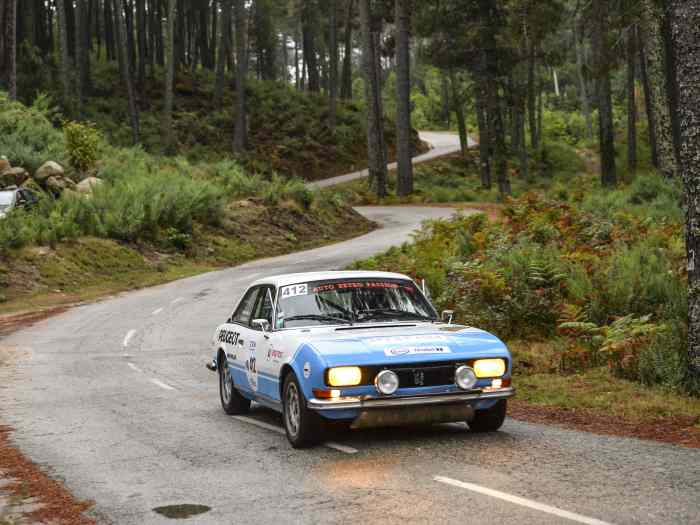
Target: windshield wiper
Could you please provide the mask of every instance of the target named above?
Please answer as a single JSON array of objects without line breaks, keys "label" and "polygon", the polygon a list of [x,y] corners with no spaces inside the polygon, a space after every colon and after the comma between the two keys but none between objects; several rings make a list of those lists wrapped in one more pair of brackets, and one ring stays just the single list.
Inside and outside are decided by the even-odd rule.
[{"label": "windshield wiper", "polygon": [[416,313],[401,310],[387,309],[372,309],[370,310],[364,310],[356,312],[356,316],[358,320],[372,319],[377,317],[384,318],[407,318],[419,320],[434,321],[434,318]]},{"label": "windshield wiper", "polygon": [[344,318],[327,315],[311,314],[306,314],[302,315],[297,315],[285,318],[284,317],[285,324],[287,321],[302,320],[313,320],[331,322],[337,322],[345,324],[352,324],[352,322]]}]

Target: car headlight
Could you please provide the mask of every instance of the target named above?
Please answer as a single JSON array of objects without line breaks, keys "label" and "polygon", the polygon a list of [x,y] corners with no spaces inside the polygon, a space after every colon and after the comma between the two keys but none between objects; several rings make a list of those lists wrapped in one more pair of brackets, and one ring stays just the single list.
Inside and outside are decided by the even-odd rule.
[{"label": "car headlight", "polygon": [[340,387],[355,386],[360,384],[362,375],[360,367],[350,366],[331,368],[328,371],[328,382],[330,386]]},{"label": "car headlight", "polygon": [[399,386],[399,379],[396,373],[390,370],[383,370],[376,375],[375,382],[375,386],[381,394],[388,395],[395,393]]},{"label": "car headlight", "polygon": [[505,374],[506,368],[505,361],[502,359],[481,359],[474,362],[474,371],[477,377],[482,378],[490,378],[499,377]]},{"label": "car headlight", "polygon": [[455,372],[455,382],[461,389],[468,390],[473,388],[477,381],[476,375],[473,369],[464,365],[457,368]]}]

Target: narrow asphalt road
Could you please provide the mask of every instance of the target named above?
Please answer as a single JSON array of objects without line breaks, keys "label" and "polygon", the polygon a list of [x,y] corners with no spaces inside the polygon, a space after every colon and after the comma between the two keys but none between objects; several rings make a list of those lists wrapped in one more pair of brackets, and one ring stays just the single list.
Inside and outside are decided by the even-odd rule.
[{"label": "narrow asphalt road", "polygon": [[[439,132],[419,131],[420,138],[431,146],[430,150],[423,154],[413,158],[413,164],[421,163],[445,155],[460,151],[459,137],[453,133],[447,132]],[[322,188],[351,181],[368,176],[368,170],[364,169],[359,171],[309,183],[310,187]],[[478,144],[468,137],[469,148]],[[396,162],[388,164],[389,170],[396,169]]]},{"label": "narrow asphalt road", "polygon": [[208,344],[214,327],[227,317],[249,281],[273,273],[341,268],[350,262],[406,240],[423,219],[444,217],[450,210],[413,207],[358,209],[383,227],[358,239],[295,254],[269,259],[126,294],[71,310],[0,341],[0,349],[12,358],[0,371],[0,400],[3,422],[15,428],[14,440],[23,451],[66,485],[78,498],[95,500],[94,514],[99,522],[119,524],[167,523],[171,521],[152,510],[165,505],[200,504],[211,508],[186,523],[470,523],[489,524],[520,523],[698,523],[700,508],[700,451],[670,445],[597,435],[508,420],[500,432],[489,435],[469,434],[465,425],[455,424],[416,429],[361,431],[333,436],[333,442],[305,451],[292,450],[282,433],[280,417],[258,406],[246,417],[226,417],[219,405],[216,376],[203,367],[211,355]]}]

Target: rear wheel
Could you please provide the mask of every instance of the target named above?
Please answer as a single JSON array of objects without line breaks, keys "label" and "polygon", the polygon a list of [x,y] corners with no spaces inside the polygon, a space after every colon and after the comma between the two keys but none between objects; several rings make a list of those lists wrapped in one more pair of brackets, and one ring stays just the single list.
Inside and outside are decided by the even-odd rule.
[{"label": "rear wheel", "polygon": [[507,401],[504,399],[498,401],[495,405],[488,409],[475,411],[474,420],[468,421],[468,425],[471,431],[479,433],[497,431],[502,425],[505,419],[507,408]]},{"label": "rear wheel", "polygon": [[222,407],[227,414],[232,415],[243,414],[249,412],[251,401],[241,395],[235,387],[230,371],[225,358],[219,360],[218,368],[219,370],[219,384],[220,396]]},{"label": "rear wheel", "polygon": [[321,440],[321,425],[320,416],[313,411],[308,409],[306,403],[306,399],[301,389],[298,381],[294,373],[290,372],[285,377],[283,389],[283,417],[286,434],[289,441],[294,448],[304,448],[315,444]]}]

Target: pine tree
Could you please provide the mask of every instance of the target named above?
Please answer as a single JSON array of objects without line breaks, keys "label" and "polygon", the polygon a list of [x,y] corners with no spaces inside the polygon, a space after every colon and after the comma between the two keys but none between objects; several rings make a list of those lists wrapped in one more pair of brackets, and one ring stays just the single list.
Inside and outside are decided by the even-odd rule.
[{"label": "pine tree", "polygon": [[688,283],[688,373],[690,382],[700,385],[700,0],[671,0],[671,18],[670,22],[674,52],[676,59],[676,81],[678,86],[681,140],[680,157],[680,173],[685,187],[686,219],[686,240]]},{"label": "pine tree", "polygon": [[240,154],[247,148],[247,103],[246,98],[247,76],[247,15],[245,5],[245,0],[234,0],[234,6],[235,35],[236,45],[236,60],[237,64],[236,85],[236,94],[237,98],[234,131],[233,150],[235,154]]},{"label": "pine tree", "polygon": [[410,0],[395,0],[396,46],[396,109],[397,143],[396,147],[397,165],[397,194],[402,197],[413,193],[413,171],[411,149],[412,128],[411,123],[410,90],[411,85],[410,70],[410,27],[411,19]]},{"label": "pine tree", "polygon": [[378,197],[383,198],[387,192],[387,166],[386,161],[387,157],[383,126],[383,113],[381,91],[381,80],[379,74],[379,51],[378,47],[379,37],[377,23],[374,19],[371,0],[359,0],[360,14],[360,23],[362,31],[363,67],[368,123],[368,147],[369,181],[374,187]]}]

